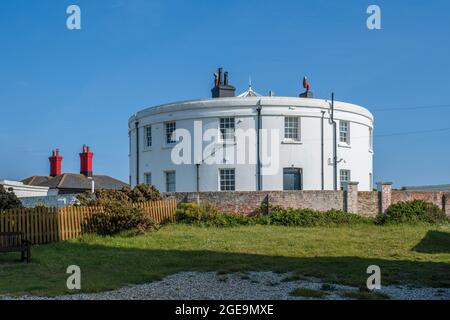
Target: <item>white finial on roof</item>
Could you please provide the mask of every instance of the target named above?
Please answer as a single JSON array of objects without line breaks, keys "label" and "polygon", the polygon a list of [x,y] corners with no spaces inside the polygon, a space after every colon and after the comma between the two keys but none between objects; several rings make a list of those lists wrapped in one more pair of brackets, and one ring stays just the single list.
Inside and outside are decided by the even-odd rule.
[{"label": "white finial on roof", "polygon": [[248,90],[237,96],[242,98],[251,97],[259,97],[262,96],[258,93],[254,91],[253,92],[252,85],[252,80],[250,75],[249,78],[249,85]]}]

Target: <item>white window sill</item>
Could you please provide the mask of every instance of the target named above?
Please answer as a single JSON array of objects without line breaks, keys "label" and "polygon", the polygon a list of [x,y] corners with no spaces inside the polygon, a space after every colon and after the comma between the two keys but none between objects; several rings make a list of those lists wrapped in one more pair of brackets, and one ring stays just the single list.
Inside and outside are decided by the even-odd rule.
[{"label": "white window sill", "polygon": [[349,144],[343,143],[339,143],[338,146],[342,148],[351,148],[351,145]]},{"label": "white window sill", "polygon": [[285,144],[294,144],[299,145],[304,144],[299,140],[285,139],[280,143]]}]

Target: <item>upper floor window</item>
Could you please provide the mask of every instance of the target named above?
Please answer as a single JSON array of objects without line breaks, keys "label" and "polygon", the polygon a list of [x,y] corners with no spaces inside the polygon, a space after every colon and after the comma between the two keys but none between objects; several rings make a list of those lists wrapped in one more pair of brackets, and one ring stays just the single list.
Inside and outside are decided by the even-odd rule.
[{"label": "upper floor window", "polygon": [[220,191],[235,191],[235,169],[220,169],[219,171]]},{"label": "upper floor window", "polygon": [[235,137],[235,118],[233,117],[228,117],[224,118],[220,118],[220,124],[219,126],[221,138],[224,141],[234,141]]},{"label": "upper floor window", "polygon": [[349,121],[340,121],[339,124],[339,141],[343,143],[350,144],[350,125]]},{"label": "upper floor window", "polygon": [[170,122],[166,122],[165,125],[165,130],[166,144],[171,144],[176,142],[175,134],[176,126],[176,122],[174,121]]},{"label": "upper floor window", "polygon": [[341,189],[343,189],[345,184],[346,183],[350,182],[350,170],[346,170],[342,169],[341,171],[340,169],[340,181]]},{"label": "upper floor window", "polygon": [[175,192],[176,190],[176,180],[175,171],[167,171],[165,172],[166,184],[166,192]]},{"label": "upper floor window", "polygon": [[371,151],[373,148],[373,130],[370,126],[369,129],[369,147]]},{"label": "upper floor window", "polygon": [[152,145],[152,127],[150,126],[146,126],[144,129],[144,149],[147,149],[151,147]]},{"label": "upper floor window", "polygon": [[285,117],[284,136],[285,139],[288,139],[296,141],[300,141],[300,118],[298,117]]},{"label": "upper floor window", "polygon": [[150,186],[151,184],[152,186],[152,174],[149,172],[145,173],[144,174],[144,182],[145,184]]}]

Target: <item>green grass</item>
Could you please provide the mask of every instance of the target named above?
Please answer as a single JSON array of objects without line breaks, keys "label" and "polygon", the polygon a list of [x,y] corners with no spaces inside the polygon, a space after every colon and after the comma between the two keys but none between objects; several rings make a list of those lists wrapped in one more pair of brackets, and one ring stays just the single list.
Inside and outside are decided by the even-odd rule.
[{"label": "green grass", "polygon": [[325,292],[318,290],[311,289],[307,288],[302,288],[300,287],[295,289],[289,294],[292,296],[298,296],[311,298],[315,298],[319,299],[324,297],[326,294]]},{"label": "green grass", "polygon": [[185,271],[214,271],[224,275],[229,272],[244,272],[254,270],[289,272],[298,275],[321,278],[328,283],[339,283],[359,287],[365,284],[368,276],[365,271],[369,265],[380,265],[382,285],[404,283],[421,286],[450,287],[450,253],[441,244],[450,239],[450,227],[410,226],[384,226],[364,225],[329,228],[301,228],[259,225],[230,228],[199,227],[173,224],[165,226],[158,231],[139,236],[126,236],[104,237],[89,235],[71,241],[32,247],[32,263],[28,265],[16,262],[20,254],[0,254],[0,294],[24,294],[51,295],[70,293],[66,288],[66,268],[70,265],[79,265],[82,273],[82,292],[95,292],[113,289],[127,285],[159,280],[170,274]]}]

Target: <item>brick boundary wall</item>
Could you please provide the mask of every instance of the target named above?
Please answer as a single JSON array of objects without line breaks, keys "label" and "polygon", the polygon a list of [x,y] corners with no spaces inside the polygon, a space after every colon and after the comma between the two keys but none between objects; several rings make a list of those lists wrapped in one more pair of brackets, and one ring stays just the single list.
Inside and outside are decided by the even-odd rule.
[{"label": "brick boundary wall", "polygon": [[254,191],[232,192],[186,192],[162,193],[163,198],[175,198],[178,204],[184,202],[202,202],[214,205],[222,212],[247,214],[251,214],[263,204],[267,204],[287,208],[307,208],[322,211],[326,211],[332,209],[342,210],[358,214],[363,216],[374,217],[385,212],[390,205],[401,201],[422,200],[433,203],[445,210],[446,214],[450,217],[450,192],[397,191],[392,189],[392,183],[388,182],[384,182],[378,183],[377,191],[358,191],[358,182],[350,182],[345,186],[343,191],[324,190],[314,191]]}]

